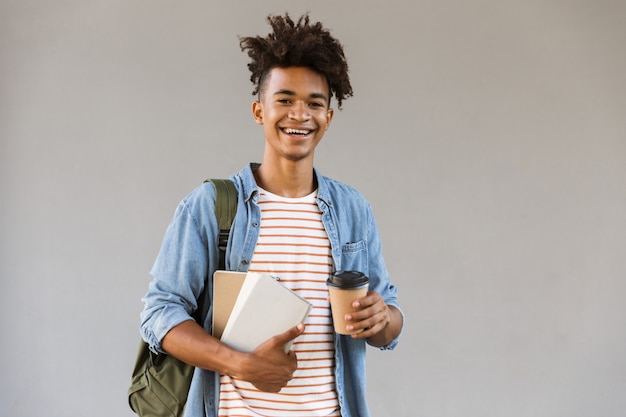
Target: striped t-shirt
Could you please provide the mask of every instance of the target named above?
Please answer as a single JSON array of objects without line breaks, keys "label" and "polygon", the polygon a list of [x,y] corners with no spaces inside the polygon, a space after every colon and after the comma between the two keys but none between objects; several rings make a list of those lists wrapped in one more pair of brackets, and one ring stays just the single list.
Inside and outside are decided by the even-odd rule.
[{"label": "striped t-shirt", "polygon": [[291,349],[297,353],[298,367],[291,381],[278,393],[261,392],[248,382],[227,376],[221,376],[219,416],[278,417],[340,416],[334,377],[334,349],[332,325],[326,280],[332,269],[331,248],[316,201],[317,191],[303,198],[284,198],[261,189],[259,199],[261,211],[260,233],[250,267],[251,272],[266,272],[279,279],[281,283],[309,301],[314,306],[305,322],[305,332],[296,339]]}]

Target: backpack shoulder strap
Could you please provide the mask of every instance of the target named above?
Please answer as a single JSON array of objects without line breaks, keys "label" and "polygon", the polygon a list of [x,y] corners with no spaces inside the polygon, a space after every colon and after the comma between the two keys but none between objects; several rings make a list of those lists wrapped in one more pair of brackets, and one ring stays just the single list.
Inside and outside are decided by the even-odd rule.
[{"label": "backpack shoulder strap", "polygon": [[231,226],[237,211],[237,191],[232,181],[228,179],[208,179],[204,182],[210,182],[214,184],[216,192],[215,205],[215,210],[219,228],[218,245],[220,252],[218,269],[225,269],[225,255]]}]

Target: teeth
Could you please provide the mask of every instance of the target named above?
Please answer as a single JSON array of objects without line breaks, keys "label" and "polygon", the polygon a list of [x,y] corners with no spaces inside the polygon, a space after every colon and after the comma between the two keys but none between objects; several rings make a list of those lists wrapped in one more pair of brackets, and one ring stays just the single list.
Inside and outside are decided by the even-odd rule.
[{"label": "teeth", "polygon": [[304,130],[294,129],[293,129],[288,128],[283,130],[288,134],[308,135],[311,131],[309,130]]}]

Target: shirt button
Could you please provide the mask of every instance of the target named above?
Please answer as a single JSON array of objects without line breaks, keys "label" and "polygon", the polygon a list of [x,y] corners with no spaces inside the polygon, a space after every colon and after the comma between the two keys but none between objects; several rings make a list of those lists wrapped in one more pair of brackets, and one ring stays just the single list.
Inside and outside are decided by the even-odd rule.
[{"label": "shirt button", "polygon": [[259,225],[259,223],[255,221],[255,222],[252,223],[253,228],[254,227],[258,227]]},{"label": "shirt button", "polygon": [[249,264],[248,263],[248,261],[244,259],[243,261],[242,259],[242,264],[245,265]]}]

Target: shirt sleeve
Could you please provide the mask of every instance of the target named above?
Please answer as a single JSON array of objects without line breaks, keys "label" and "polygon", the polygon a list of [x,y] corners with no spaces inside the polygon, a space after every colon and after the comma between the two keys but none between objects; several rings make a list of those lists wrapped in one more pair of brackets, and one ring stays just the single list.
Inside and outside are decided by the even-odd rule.
[{"label": "shirt sleeve", "polygon": [[[368,207],[369,214],[368,247],[369,264],[368,266],[370,275],[373,280],[373,289],[379,293],[387,305],[396,307],[400,312],[404,325],[404,314],[398,302],[398,289],[392,282],[384,260],[383,253],[382,243],[374,217],[370,207]],[[393,350],[397,345],[402,332],[402,329],[397,337],[388,344],[380,347],[381,350]]]},{"label": "shirt sleeve", "polygon": [[151,272],[153,278],[146,294],[142,299],[144,306],[141,316],[141,335],[154,352],[163,352],[161,345],[163,338],[172,328],[185,321],[193,319],[192,315],[198,307],[198,298],[206,285],[208,272],[217,248],[209,247],[207,236],[217,227],[215,216],[210,214],[213,203],[196,191],[180,203],[165,233],[161,247]]}]

